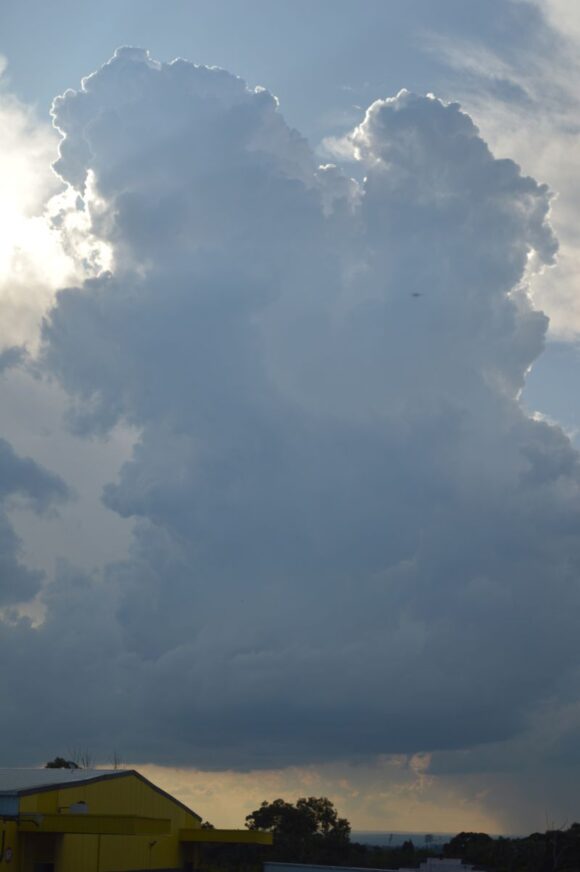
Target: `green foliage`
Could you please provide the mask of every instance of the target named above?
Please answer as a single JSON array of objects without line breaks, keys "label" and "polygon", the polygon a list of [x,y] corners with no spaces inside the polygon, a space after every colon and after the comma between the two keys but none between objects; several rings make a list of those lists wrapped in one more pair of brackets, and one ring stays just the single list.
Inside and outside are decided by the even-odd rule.
[{"label": "green foliage", "polygon": [[444,846],[444,856],[451,858],[458,858],[463,860],[468,863],[488,865],[493,854],[494,848],[494,841],[492,837],[485,833],[477,832],[460,832]]},{"label": "green foliage", "polygon": [[[245,819],[248,829],[263,829],[273,833],[274,843],[272,847],[233,845],[202,845],[202,868],[208,872],[261,872],[264,860],[391,870],[403,868],[416,868],[430,856],[441,856],[441,851],[425,838],[425,847],[416,847],[410,839],[399,845],[375,846],[350,842],[350,823],[339,816],[332,802],[326,798],[309,797],[290,803],[282,799],[263,803]],[[487,872],[580,872],[580,824],[574,824],[566,830],[550,830],[523,838],[492,837],[486,833],[460,832],[443,847],[443,856],[459,859]]]},{"label": "green foliage", "polygon": [[277,799],[269,803],[264,801],[259,808],[246,817],[246,826],[252,830],[257,829],[273,832],[274,841],[272,859],[294,862],[335,863],[343,856],[350,842],[350,823],[344,818],[340,818],[332,802],[326,797],[299,798],[295,805],[282,799]]},{"label": "green foliage", "polygon": [[460,833],[444,846],[444,856],[459,858],[476,866],[483,867],[491,872],[580,872],[580,824],[574,824],[567,829],[548,830],[544,833],[534,833],[524,838],[493,838],[483,833]]},{"label": "green foliage", "polygon": [[72,760],[68,760],[62,757],[58,756],[52,760],[47,762],[44,768],[57,769],[78,769],[80,768],[78,764]]}]

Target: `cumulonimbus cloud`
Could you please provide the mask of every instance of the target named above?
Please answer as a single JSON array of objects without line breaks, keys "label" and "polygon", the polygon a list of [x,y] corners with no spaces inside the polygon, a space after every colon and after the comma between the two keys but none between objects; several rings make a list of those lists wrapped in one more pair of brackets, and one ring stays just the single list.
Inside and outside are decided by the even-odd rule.
[{"label": "cumulonimbus cloud", "polygon": [[[286,125],[274,97],[225,72],[178,61],[160,64],[138,49],[121,49],[109,63],[54,102],[54,121],[63,138],[55,170],[75,190],[92,234],[112,251],[112,270],[61,292],[45,323],[39,365],[59,381],[70,396],[73,427],[90,436],[126,421],[140,433],[132,458],[103,494],[110,509],[137,521],[132,555],[91,580],[68,569],[47,590],[47,618],[41,627],[9,626],[10,639],[33,639],[23,670],[44,650],[45,669],[66,676],[61,703],[86,745],[103,736],[130,756],[208,766],[265,766],[372,754],[463,747],[516,735],[535,706],[554,691],[554,677],[578,662],[577,628],[580,500],[578,456],[560,429],[526,417],[518,402],[526,371],[541,352],[547,321],[529,302],[525,284],[533,266],[553,264],[556,244],[548,222],[550,193],[510,161],[494,159],[471,119],[455,104],[405,93],[374,103],[348,140],[365,178],[359,185],[334,166],[320,167],[304,139]],[[85,684],[87,704],[80,714],[71,701]],[[46,725],[47,741],[59,733],[57,721]],[[16,732],[17,715],[4,721],[7,734]],[[68,656],[80,634],[83,641],[72,663]]]}]

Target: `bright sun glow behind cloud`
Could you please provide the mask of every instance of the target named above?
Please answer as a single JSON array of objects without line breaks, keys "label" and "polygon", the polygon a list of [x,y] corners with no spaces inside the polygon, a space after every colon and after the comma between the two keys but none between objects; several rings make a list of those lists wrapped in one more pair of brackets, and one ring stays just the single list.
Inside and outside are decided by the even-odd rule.
[{"label": "bright sun glow behind cloud", "polygon": [[49,226],[43,217],[27,217],[20,212],[17,204],[3,204],[0,208],[0,281],[8,282],[8,278],[16,279],[32,270],[39,273],[39,278],[44,276],[50,284],[57,284],[70,269],[69,261],[61,248],[57,234]]},{"label": "bright sun glow behind cloud", "polygon": [[[0,85],[0,189],[2,193],[0,204],[0,299],[3,315],[0,331],[0,347],[23,343],[33,348],[37,343],[40,320],[53,300],[56,289],[110,267],[110,257],[106,246],[94,243],[87,231],[89,220],[85,211],[77,208],[75,195],[69,190],[63,190],[63,185],[50,166],[57,152],[58,135],[48,122],[41,122],[31,109],[25,106]],[[0,55],[0,77],[7,66],[5,59]],[[86,198],[98,206],[95,195]]]},{"label": "bright sun glow behind cloud", "polygon": [[[4,91],[0,91],[0,186],[3,195],[0,204],[0,296],[4,312],[0,332],[0,343],[5,344],[33,341],[40,316],[52,298],[53,291],[71,273],[71,262],[63,250],[58,234],[43,215],[45,202],[62,187],[50,167],[57,139],[56,134],[47,123],[40,123],[31,111]],[[0,74],[6,65],[5,60],[0,57]]]}]

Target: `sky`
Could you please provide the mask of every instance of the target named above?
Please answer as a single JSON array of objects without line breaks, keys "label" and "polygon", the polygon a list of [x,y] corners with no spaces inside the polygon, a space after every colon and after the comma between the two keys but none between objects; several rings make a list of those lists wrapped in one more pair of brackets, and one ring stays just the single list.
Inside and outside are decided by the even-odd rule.
[{"label": "sky", "polygon": [[105,766],[114,757],[140,769],[216,825],[237,826],[265,798],[328,795],[357,830],[529,832],[577,819],[576,788],[580,767],[580,441],[579,152],[580,12],[573,0],[357,0],[234,0],[116,0],[99,4],[2,0],[0,11],[0,661],[2,765],[33,765],[81,750]]}]

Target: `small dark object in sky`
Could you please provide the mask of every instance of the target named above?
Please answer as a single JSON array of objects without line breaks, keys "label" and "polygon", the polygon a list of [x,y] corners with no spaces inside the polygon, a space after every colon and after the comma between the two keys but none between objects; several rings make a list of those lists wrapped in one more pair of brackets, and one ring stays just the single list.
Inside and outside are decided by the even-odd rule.
[{"label": "small dark object in sky", "polygon": [[411,295],[412,297],[417,298],[418,298],[424,295],[420,292],[412,292]]}]

